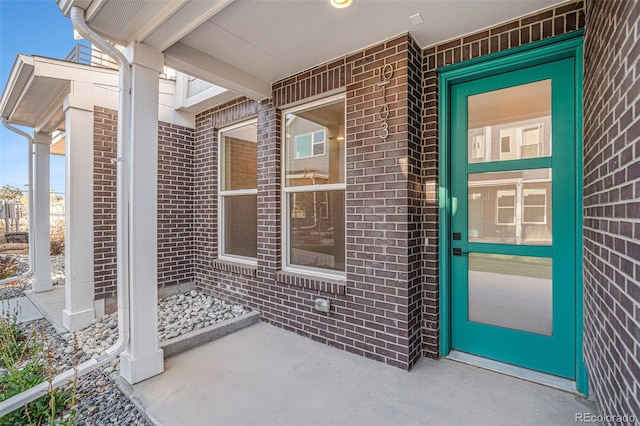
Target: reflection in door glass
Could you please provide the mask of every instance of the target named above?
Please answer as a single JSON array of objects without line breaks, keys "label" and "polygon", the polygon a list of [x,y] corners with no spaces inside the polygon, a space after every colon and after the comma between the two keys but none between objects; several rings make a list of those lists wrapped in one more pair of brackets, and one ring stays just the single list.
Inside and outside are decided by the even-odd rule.
[{"label": "reflection in door glass", "polygon": [[552,190],[551,169],[533,169],[529,170],[468,174],[468,242],[476,242],[533,245],[552,245],[552,211],[551,200]]},{"label": "reflection in door glass", "polygon": [[470,96],[468,100],[468,163],[475,163],[545,157],[551,156],[551,79]]},{"label": "reflection in door glass", "polygon": [[468,287],[468,320],[506,328],[525,331],[550,336],[552,333],[552,260],[547,258],[477,253],[469,253]]}]

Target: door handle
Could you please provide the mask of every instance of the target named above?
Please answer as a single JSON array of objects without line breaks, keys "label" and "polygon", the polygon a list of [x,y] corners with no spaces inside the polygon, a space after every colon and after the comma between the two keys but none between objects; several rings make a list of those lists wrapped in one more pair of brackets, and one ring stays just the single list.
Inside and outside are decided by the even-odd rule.
[{"label": "door handle", "polygon": [[453,255],[456,256],[467,255],[470,253],[466,252],[463,252],[461,248],[453,248]]}]

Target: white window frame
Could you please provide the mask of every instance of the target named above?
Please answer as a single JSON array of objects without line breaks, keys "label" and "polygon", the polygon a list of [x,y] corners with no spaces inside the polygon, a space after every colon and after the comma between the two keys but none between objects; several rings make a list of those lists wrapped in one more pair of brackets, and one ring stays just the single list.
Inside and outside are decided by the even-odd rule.
[{"label": "white window frame", "polygon": [[[510,189],[506,190],[496,190],[496,217],[495,221],[496,225],[516,225],[516,213],[517,209],[516,206],[517,202],[517,198],[516,189]],[[513,217],[515,219],[511,222],[500,222],[500,216],[499,214],[501,209],[511,209],[513,212]],[[512,196],[514,201],[514,206],[500,206],[499,204],[500,194],[504,192],[504,196]]]},{"label": "white window frame", "polygon": [[[294,136],[294,159],[302,159],[307,158],[318,157],[326,155],[326,128]],[[311,155],[305,156],[298,156],[298,139],[302,137],[307,135],[311,135]],[[323,139],[319,142],[315,142],[314,139],[315,133],[323,132]],[[323,152],[320,154],[314,154],[314,150],[316,145],[323,145]]]},{"label": "white window frame", "polygon": [[226,197],[244,195],[257,195],[257,189],[228,190],[223,190],[223,162],[222,137],[223,133],[252,124],[257,124],[257,119],[240,122],[220,129],[218,131],[218,198],[218,259],[257,266],[257,258],[228,254],[224,253],[224,246],[226,234],[224,229],[225,219],[225,207],[224,203]]},{"label": "white window frame", "polygon": [[[540,158],[542,146],[542,143],[544,139],[544,130],[543,123],[538,123],[536,124],[524,126],[518,129],[521,133],[521,142],[518,148],[518,157],[519,159],[523,158],[523,148],[534,145],[537,146],[537,150],[536,157],[528,157],[531,158]],[[538,141],[535,143],[525,143],[525,132],[530,130],[538,130]]]},{"label": "white window frame", "polygon": [[[535,225],[547,225],[547,203],[548,197],[546,188],[523,188],[522,201],[522,224]],[[524,212],[527,207],[538,208],[544,208],[544,218],[542,222],[527,222],[524,220],[525,216]],[[527,193],[538,195],[544,195],[544,205],[526,205],[525,202]]]},{"label": "white window frame", "polygon": [[[281,189],[282,221],[281,233],[282,263],[282,271],[310,275],[315,277],[341,281],[346,280],[346,263],[344,272],[291,264],[290,259],[290,198],[289,194],[307,192],[333,191],[342,190],[345,194],[345,219],[346,215],[346,147],[344,158],[345,183],[335,184],[309,185],[287,187],[286,163],[287,155],[287,131],[284,130],[281,137]],[[341,100],[346,105],[346,95],[342,93],[337,95],[331,96],[283,110],[281,115],[282,125],[286,130],[286,115],[315,108]],[[345,225],[345,243],[344,252],[346,261],[346,222]],[[345,129],[346,127],[346,106],[345,108]],[[325,130],[325,144],[326,142],[326,128]]]}]

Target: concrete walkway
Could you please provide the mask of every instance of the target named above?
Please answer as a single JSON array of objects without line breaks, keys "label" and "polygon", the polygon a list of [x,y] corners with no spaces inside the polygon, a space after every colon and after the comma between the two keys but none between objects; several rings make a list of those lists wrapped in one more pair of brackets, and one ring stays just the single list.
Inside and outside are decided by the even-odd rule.
[{"label": "concrete walkway", "polygon": [[26,297],[37,306],[44,316],[54,327],[60,334],[64,334],[69,331],[63,326],[62,319],[62,312],[65,306],[65,290],[64,286],[54,286],[52,290],[44,292],[35,293],[31,290],[27,290],[25,293]]},{"label": "concrete walkway", "polygon": [[338,350],[263,323],[260,323],[166,360],[165,373],[135,385],[130,390],[132,398],[154,422],[164,425],[405,425],[542,425],[575,424],[575,413],[594,413],[594,406],[580,397],[518,379],[448,360],[438,361],[423,359],[408,372]]},{"label": "concrete walkway", "polygon": [[42,318],[43,316],[36,306],[26,297],[22,296],[5,300],[0,303],[0,315],[4,316],[6,315],[10,317],[15,314],[18,318],[18,323],[27,322]]}]

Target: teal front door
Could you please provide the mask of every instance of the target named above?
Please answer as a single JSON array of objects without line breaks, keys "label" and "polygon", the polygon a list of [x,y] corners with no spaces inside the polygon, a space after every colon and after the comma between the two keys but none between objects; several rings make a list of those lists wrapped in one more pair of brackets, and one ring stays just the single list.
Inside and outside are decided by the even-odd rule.
[{"label": "teal front door", "polygon": [[451,213],[450,257],[451,273],[451,348],[460,351],[568,378],[575,379],[576,300],[576,209],[575,122],[576,116],[574,59],[569,58],[455,84],[450,91],[451,153],[450,179]]}]

